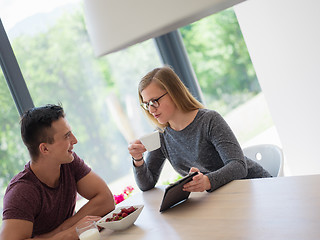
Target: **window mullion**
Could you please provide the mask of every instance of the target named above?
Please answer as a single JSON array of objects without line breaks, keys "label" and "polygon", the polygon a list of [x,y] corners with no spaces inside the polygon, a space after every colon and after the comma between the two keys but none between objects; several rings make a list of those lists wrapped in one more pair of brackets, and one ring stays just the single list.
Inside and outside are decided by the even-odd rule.
[{"label": "window mullion", "polygon": [[171,66],[195,98],[201,102],[204,103],[201,90],[190,62],[182,40],[181,33],[177,30],[166,34],[156,38],[155,37],[155,41],[162,59],[163,63]]},{"label": "window mullion", "polygon": [[17,108],[20,115],[22,115],[24,111],[34,106],[33,102],[20,69],[9,40],[2,23],[1,18],[0,21],[0,63],[9,88]]}]

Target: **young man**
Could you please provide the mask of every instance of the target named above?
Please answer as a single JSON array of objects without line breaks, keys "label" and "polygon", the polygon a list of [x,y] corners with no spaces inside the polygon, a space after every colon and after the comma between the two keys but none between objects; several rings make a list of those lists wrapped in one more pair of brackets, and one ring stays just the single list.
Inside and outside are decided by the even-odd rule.
[{"label": "young man", "polygon": [[[113,196],[106,183],[85,164],[73,151],[73,146],[77,141],[66,119],[62,107],[55,105],[45,105],[47,106],[29,109],[21,118],[21,135],[32,159],[25,165],[25,169],[13,178],[8,186],[4,197],[3,208],[3,221],[0,234],[0,240],[20,240],[35,237],[39,239],[78,239],[75,228],[79,223],[89,220],[96,221],[115,208]],[[74,215],[77,192],[89,201]]]}]

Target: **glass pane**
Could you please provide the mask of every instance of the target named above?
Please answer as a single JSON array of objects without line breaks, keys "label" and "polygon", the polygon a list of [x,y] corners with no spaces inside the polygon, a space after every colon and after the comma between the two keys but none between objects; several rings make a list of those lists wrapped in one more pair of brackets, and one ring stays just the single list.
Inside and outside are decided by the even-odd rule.
[{"label": "glass pane", "polygon": [[188,54],[204,96],[205,104],[208,108],[213,109],[222,114],[237,136],[239,141],[242,145],[248,145],[260,143],[272,143],[281,145],[260,86],[245,43],[233,9],[231,8],[213,15],[180,29]]},{"label": "glass pane", "polygon": [[[22,72],[35,105],[38,106],[50,103],[56,104],[61,102],[66,112],[66,116],[78,141],[74,151],[81,157],[108,183],[121,179],[121,187],[125,187],[126,181],[133,185],[132,166],[132,161],[127,149],[129,141],[153,130],[153,128],[143,115],[138,102],[137,85],[141,77],[153,68],[162,64],[155,46],[153,40],[150,40],[118,52],[99,58],[95,57],[87,34],[81,1],[76,1],[62,6],[58,0],[59,7],[51,10],[34,13],[11,28],[7,31]],[[51,7],[53,1],[40,1],[48,3]]]},{"label": "glass pane", "polygon": [[[21,139],[20,130],[19,119],[20,121],[19,115],[13,100],[10,93],[2,70],[0,70],[0,209],[2,214],[3,200],[3,196],[7,185],[13,176],[23,169],[25,164],[29,158],[27,151]],[[2,219],[1,217],[0,222],[1,224]]]}]

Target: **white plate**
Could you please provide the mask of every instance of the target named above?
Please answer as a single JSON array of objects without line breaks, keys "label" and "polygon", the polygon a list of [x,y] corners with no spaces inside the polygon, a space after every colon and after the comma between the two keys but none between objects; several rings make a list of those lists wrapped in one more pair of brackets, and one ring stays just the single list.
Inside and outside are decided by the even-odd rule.
[{"label": "white plate", "polygon": [[135,211],[122,219],[117,221],[106,222],[105,220],[108,218],[111,218],[113,215],[113,213],[118,213],[120,212],[122,208],[128,208],[132,206],[122,206],[117,208],[111,212],[106,215],[97,222],[97,225],[101,227],[106,228],[113,230],[123,230],[127,228],[133,224],[136,220],[140,214],[144,206],[145,205],[131,205],[136,208],[137,208]]}]

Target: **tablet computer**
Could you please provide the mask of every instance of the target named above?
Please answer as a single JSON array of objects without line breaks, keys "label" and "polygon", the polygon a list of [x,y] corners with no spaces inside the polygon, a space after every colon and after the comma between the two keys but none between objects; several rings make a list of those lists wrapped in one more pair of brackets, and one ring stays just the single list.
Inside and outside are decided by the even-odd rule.
[{"label": "tablet computer", "polygon": [[193,177],[199,173],[197,172],[193,172],[174,183],[169,185],[165,190],[164,196],[161,204],[160,211],[161,212],[173,207],[182,202],[188,199],[190,192],[185,191],[181,190],[183,189],[183,185],[192,180]]}]

